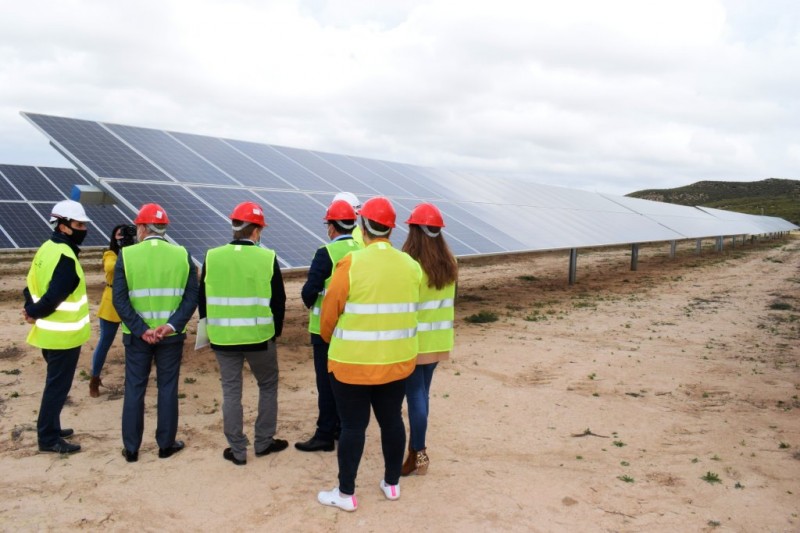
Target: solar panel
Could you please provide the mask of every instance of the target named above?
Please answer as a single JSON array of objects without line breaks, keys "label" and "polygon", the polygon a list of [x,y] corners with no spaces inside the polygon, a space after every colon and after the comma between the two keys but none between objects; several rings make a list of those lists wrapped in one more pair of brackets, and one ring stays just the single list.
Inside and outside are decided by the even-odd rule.
[{"label": "solar panel", "polygon": [[172,181],[163,173],[112,134],[104,127],[96,122],[33,114],[25,114],[27,118],[42,131],[51,137],[55,147],[71,161],[80,161],[80,165],[98,178],[120,178],[165,181]]},{"label": "solar panel", "polygon": [[[49,237],[52,232],[49,222],[52,207],[58,202],[70,197],[74,185],[90,183],[74,169],[47,167],[35,167],[15,165],[0,165],[0,189],[13,192],[0,197],[0,223],[1,231],[0,248],[36,248]],[[89,230],[83,246],[108,246],[110,232],[116,224],[130,223],[130,217],[112,205],[83,205],[91,221],[88,225]]]},{"label": "solar panel", "polygon": [[237,182],[246,186],[256,186],[276,188],[286,188],[290,186],[266,168],[229,144],[219,139],[184,133],[170,132],[170,135],[196,153],[201,154],[204,159],[228,175],[234,177]]},{"label": "solar panel", "polygon": [[47,223],[49,216],[46,218],[42,215],[29,203],[17,202],[0,202],[0,226],[13,244],[13,248],[38,248],[53,232]]},{"label": "solar panel", "polygon": [[19,192],[13,185],[11,181],[7,178],[3,172],[3,167],[6,165],[0,165],[0,200],[19,200],[23,199],[22,195]]},{"label": "solar panel", "polygon": [[108,129],[114,133],[124,142],[144,157],[152,164],[176,181],[228,185],[235,185],[234,181],[215,167],[209,164],[165,132],[156,130],[108,124]]},{"label": "solar panel", "polygon": [[[363,201],[378,194],[392,198],[398,213],[398,224],[391,241],[400,248],[408,234],[404,221],[417,202],[432,201],[442,210],[446,223],[445,234],[455,254],[462,256],[611,245],[793,230],[798,228],[785,221],[747,215],[733,217],[699,209],[563,188],[481,176],[379,160],[242,141],[34,114],[23,114],[49,138],[52,144],[119,201],[122,214],[131,217],[143,203],[158,202],[166,208],[172,222],[168,236],[188,248],[196,260],[201,261],[207,249],[228,242],[232,236],[227,216],[240,201],[253,200],[263,205],[269,227],[263,232],[264,243],[276,250],[283,267],[306,267],[319,246],[328,240],[320,220],[335,192],[352,191]],[[15,189],[7,186],[0,194],[14,197]]]},{"label": "solar panel", "polygon": [[0,224],[0,249],[7,249],[16,248],[15,243],[12,241],[10,236]]},{"label": "solar panel", "polygon": [[150,183],[146,185],[136,182],[110,182],[106,184],[111,193],[123,199],[133,215],[143,203],[158,202],[167,212],[170,222],[167,234],[169,238],[186,247],[194,259],[201,261],[207,249],[230,241],[230,226],[226,225],[227,213],[218,212],[190,191],[179,184]]},{"label": "solar panel", "polygon": [[0,165],[0,171],[13,183],[15,187],[23,196],[26,200],[33,201],[48,201],[56,199],[64,199],[66,196],[41,172],[36,167],[13,165]]}]

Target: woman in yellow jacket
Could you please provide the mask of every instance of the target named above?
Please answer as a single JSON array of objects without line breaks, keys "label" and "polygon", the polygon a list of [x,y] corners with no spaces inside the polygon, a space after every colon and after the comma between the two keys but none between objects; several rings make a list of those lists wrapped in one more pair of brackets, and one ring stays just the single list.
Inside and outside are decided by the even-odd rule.
[{"label": "woman in yellow jacket", "polygon": [[410,428],[409,453],[400,474],[406,476],[412,473],[422,475],[427,472],[429,461],[427,453],[426,437],[429,409],[429,396],[432,377],[438,362],[448,359],[454,343],[454,302],[458,269],[456,261],[442,234],[442,229],[445,225],[440,211],[434,204],[423,203],[416,206],[406,222],[409,226],[409,234],[402,249],[420,264],[423,274],[417,315],[418,323],[417,332],[419,349],[414,372],[406,379],[406,393]]},{"label": "woman in yellow jacket", "polygon": [[112,303],[112,286],[116,261],[121,247],[130,244],[134,243],[135,230],[132,234],[125,223],[114,227],[110,235],[109,249],[103,253],[103,265],[106,285],[102,294],[101,300],[97,315],[99,320],[99,326],[100,336],[92,358],[91,376],[89,385],[91,397],[99,397],[99,387],[102,383],[100,376],[103,367],[109,350],[117,333],[121,320]]}]

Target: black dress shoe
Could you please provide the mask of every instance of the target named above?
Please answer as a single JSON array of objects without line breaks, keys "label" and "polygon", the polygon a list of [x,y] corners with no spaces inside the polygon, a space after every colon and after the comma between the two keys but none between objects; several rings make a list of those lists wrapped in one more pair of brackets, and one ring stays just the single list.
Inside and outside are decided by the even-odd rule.
[{"label": "black dress shoe", "polygon": [[239,466],[244,465],[247,463],[246,459],[242,460],[237,459],[234,455],[231,448],[226,448],[223,452],[223,456],[226,460],[230,461],[234,464]]},{"label": "black dress shoe", "polygon": [[271,453],[282,451],[288,447],[288,441],[280,439],[273,439],[270,445],[264,449],[255,451],[255,455],[259,457],[267,455]]},{"label": "black dress shoe", "polygon": [[313,435],[310,439],[304,442],[299,442],[295,443],[295,448],[301,451],[307,452],[322,451],[333,451],[335,448],[334,442],[320,439]]},{"label": "black dress shoe", "polygon": [[123,457],[125,457],[126,461],[129,463],[137,462],[138,460],[138,451],[130,451],[126,449],[123,449],[122,452]]},{"label": "black dress shoe", "polygon": [[184,441],[176,440],[173,445],[167,448],[160,448],[158,454],[159,458],[168,458],[185,448]]},{"label": "black dress shoe", "polygon": [[59,439],[56,444],[49,446],[39,446],[39,452],[51,452],[63,454],[71,454],[80,451],[81,447],[80,445],[70,443],[62,439]]},{"label": "black dress shoe", "polygon": [[66,438],[70,437],[74,434],[74,430],[70,428],[65,428],[67,429],[61,429],[60,431],[60,435],[58,435],[62,438]]}]

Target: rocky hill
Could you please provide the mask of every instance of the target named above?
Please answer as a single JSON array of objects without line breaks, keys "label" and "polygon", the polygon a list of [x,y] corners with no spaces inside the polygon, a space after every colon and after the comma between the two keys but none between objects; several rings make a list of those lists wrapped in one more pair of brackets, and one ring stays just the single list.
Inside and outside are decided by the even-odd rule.
[{"label": "rocky hill", "polygon": [[633,192],[626,196],[682,205],[710,207],[751,214],[760,214],[780,217],[800,226],[800,180],[770,178],[759,181],[748,182],[702,181],[687,186],[670,189],[651,189]]}]

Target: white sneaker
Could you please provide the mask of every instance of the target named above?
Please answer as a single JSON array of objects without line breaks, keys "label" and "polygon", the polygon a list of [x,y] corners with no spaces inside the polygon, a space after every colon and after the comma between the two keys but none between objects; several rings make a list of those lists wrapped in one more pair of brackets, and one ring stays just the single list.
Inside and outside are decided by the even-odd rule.
[{"label": "white sneaker", "polygon": [[338,486],[330,491],[322,491],[318,493],[318,500],[321,504],[331,506],[337,507],[345,511],[351,512],[357,510],[357,500],[355,495],[349,496],[344,496],[340,494]]},{"label": "white sneaker", "polygon": [[381,480],[380,487],[384,494],[387,499],[391,500],[395,500],[399,499],[400,495],[400,488],[399,483],[395,485],[390,485],[386,484],[385,480]]}]

